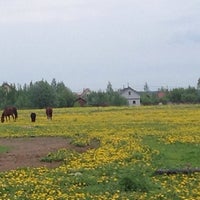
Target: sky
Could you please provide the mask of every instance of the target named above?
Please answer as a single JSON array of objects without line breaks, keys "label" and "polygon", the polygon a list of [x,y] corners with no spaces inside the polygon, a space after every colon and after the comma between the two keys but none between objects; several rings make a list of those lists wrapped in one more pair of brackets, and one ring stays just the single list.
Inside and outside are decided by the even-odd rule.
[{"label": "sky", "polygon": [[196,87],[200,74],[200,0],[194,0],[78,0],[0,0],[0,84],[5,82],[20,85],[28,84],[32,81],[33,82],[44,80],[50,83],[54,78],[58,82],[62,82],[74,92],[82,91],[85,87],[96,91],[106,89],[109,81],[112,85],[113,89],[118,89],[129,86],[136,90],[142,91],[146,82],[152,91],[162,87],[171,89],[181,87],[187,88],[189,86]]}]

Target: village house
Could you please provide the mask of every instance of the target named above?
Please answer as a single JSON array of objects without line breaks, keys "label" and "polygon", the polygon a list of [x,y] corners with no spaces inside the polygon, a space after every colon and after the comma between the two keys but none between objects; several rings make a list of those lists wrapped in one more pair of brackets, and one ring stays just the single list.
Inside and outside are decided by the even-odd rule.
[{"label": "village house", "polygon": [[129,107],[130,106],[140,106],[140,97],[139,93],[138,93],[133,89],[129,86],[126,88],[120,89],[120,95],[127,99]]},{"label": "village house", "polygon": [[82,90],[84,91],[80,94],[78,94],[76,99],[75,102],[76,103],[80,106],[82,107],[83,106],[87,105],[87,100],[86,100],[88,95],[92,92],[89,90],[91,89],[87,88]]},{"label": "village house", "polygon": [[1,87],[5,90],[6,93],[8,93],[12,90],[12,86],[7,83],[4,82]]}]

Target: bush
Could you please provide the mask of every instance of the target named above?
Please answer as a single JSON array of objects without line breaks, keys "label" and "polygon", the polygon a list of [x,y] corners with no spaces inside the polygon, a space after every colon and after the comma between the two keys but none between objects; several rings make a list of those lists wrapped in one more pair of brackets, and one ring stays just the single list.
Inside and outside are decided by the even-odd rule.
[{"label": "bush", "polygon": [[148,192],[152,187],[152,185],[149,178],[149,175],[145,175],[145,172],[140,170],[142,169],[141,166],[137,166],[133,169],[128,169],[126,168],[124,172],[123,171],[119,180],[119,184],[122,191],[128,192],[129,191],[144,192]]}]

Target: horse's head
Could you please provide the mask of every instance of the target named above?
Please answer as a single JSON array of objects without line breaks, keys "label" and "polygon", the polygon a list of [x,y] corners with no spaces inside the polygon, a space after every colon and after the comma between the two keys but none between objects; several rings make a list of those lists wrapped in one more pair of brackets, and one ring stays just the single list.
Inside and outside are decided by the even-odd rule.
[{"label": "horse's head", "polygon": [[4,113],[2,113],[1,120],[2,124],[5,120],[4,119]]}]

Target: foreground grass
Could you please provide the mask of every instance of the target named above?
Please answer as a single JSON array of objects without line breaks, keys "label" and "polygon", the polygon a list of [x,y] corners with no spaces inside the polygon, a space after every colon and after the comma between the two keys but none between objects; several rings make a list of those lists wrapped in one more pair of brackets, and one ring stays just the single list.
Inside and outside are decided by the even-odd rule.
[{"label": "foreground grass", "polygon": [[9,147],[5,146],[0,146],[0,153],[4,153],[8,151],[9,149]]},{"label": "foreground grass", "polygon": [[187,143],[175,142],[170,144],[166,144],[162,141],[158,141],[157,137],[149,136],[148,136],[143,139],[144,144],[148,145],[150,151],[154,151],[157,150],[157,154],[156,152],[152,157],[152,165],[155,164],[155,167],[158,168],[164,169],[164,168],[168,169],[172,169],[174,168],[178,169],[185,168],[195,168],[200,167],[200,144],[194,144],[189,142]]},{"label": "foreground grass", "polygon": [[0,199],[45,199],[142,199],[200,199],[200,174],[196,173],[187,175],[183,174],[155,176],[154,171],[161,168],[171,168],[200,167],[199,151],[200,139],[200,132],[199,128],[200,120],[200,107],[197,105],[182,105],[178,106],[138,107],[131,108],[127,107],[87,108],[72,108],[54,109],[53,121],[48,121],[45,116],[44,110],[34,110],[37,114],[36,123],[31,123],[29,116],[32,110],[19,110],[19,121],[5,123],[0,125],[0,137],[23,137],[56,136],[63,136],[71,138],[72,143],[79,146],[90,145],[97,147],[81,154],[62,149],[57,152],[51,153],[49,157],[45,158],[48,162],[54,160],[62,160],[63,162],[61,166],[55,169],[37,168],[30,168],[14,170],[6,172],[0,174]]}]

